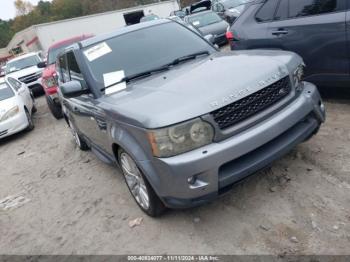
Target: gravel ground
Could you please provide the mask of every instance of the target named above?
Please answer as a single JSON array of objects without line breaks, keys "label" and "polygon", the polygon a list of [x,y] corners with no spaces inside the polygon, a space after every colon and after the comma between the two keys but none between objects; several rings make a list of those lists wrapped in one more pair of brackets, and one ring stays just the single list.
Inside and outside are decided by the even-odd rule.
[{"label": "gravel ground", "polygon": [[[104,164],[90,152],[81,152],[76,148],[71,135],[63,120],[57,121],[50,115],[43,97],[37,100],[38,112],[35,116],[35,130],[29,133],[21,133],[0,142],[0,254],[188,254],[350,254],[350,146],[350,101],[327,101],[328,119],[317,136],[308,142],[299,146],[288,155],[268,169],[250,177],[227,194],[210,204],[194,209],[167,212],[163,217],[156,219],[149,218],[141,212],[130,195],[120,173],[115,167]],[[129,227],[129,222],[142,217],[141,224],[133,228]]]}]

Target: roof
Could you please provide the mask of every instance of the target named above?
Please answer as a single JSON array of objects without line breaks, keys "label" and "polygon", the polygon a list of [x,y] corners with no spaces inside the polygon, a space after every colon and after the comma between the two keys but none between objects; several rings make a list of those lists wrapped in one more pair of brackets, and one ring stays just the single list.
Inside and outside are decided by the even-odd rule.
[{"label": "roof", "polygon": [[124,27],[114,31],[110,33],[102,34],[92,38],[90,38],[80,42],[80,43],[82,47],[86,47],[103,41],[112,38],[131,32],[142,29],[157,25],[159,25],[169,23],[173,23],[175,22],[168,19],[157,19],[159,20],[154,20],[129,26]]},{"label": "roof", "polygon": [[22,59],[25,58],[35,55],[39,54],[37,53],[39,52],[33,52],[29,53],[26,54],[22,55],[21,55],[12,59],[7,62],[10,62],[17,61]]},{"label": "roof", "polygon": [[49,47],[49,50],[55,48],[70,44],[72,44],[76,42],[82,41],[89,38],[93,37],[94,35],[90,34],[92,35],[83,35],[74,37],[59,41],[55,43]]}]

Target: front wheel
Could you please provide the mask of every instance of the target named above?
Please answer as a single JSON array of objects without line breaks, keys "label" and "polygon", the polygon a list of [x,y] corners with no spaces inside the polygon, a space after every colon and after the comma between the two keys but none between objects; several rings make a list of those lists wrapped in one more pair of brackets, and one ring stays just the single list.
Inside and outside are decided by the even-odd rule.
[{"label": "front wheel", "polygon": [[131,194],[136,202],[143,212],[150,216],[155,217],[160,216],[165,210],[165,206],[156,194],[144,175],[142,173],[135,162],[130,155],[123,150],[119,150],[118,155],[121,168],[127,185]]},{"label": "front wheel", "polygon": [[49,109],[53,116],[58,120],[62,118],[63,118],[63,114],[62,109],[60,105],[55,103],[54,101],[48,98],[46,98]]},{"label": "front wheel", "polygon": [[26,118],[27,118],[28,125],[26,129],[26,131],[30,131],[34,129],[34,125],[33,120],[31,115],[27,109],[25,109]]},{"label": "front wheel", "polygon": [[73,124],[70,120],[68,120],[69,126],[74,139],[76,144],[79,148],[80,150],[85,151],[89,150],[89,147],[85,140],[79,135],[76,129]]}]

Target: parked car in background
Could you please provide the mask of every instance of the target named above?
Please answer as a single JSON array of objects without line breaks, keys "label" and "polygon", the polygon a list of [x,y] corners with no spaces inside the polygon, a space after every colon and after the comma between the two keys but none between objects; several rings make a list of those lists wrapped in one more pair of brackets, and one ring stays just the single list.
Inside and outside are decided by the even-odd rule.
[{"label": "parked car in background", "polygon": [[331,86],[350,86],[350,80],[350,2],[346,0],[269,0],[267,1],[258,1],[254,3],[237,19],[228,32],[228,36],[232,50],[253,49],[277,49],[293,51],[303,57],[306,65],[305,79],[314,83]]},{"label": "parked car in background", "polygon": [[6,66],[1,66],[0,69],[0,77],[6,76],[5,75]]},{"label": "parked car in background", "polygon": [[178,11],[172,11],[170,14],[171,17],[174,16],[178,17],[182,19],[187,15],[185,11],[181,10],[176,10]]},{"label": "parked car in background", "polygon": [[0,78],[0,139],[11,135],[19,132],[25,129],[29,131],[34,128],[34,124],[32,120],[32,116],[36,111],[36,109],[33,95],[31,93],[26,84],[22,83],[10,76],[5,77],[7,78]]},{"label": "parked car in background", "polygon": [[51,113],[57,119],[63,118],[62,112],[61,105],[58,99],[57,91],[58,85],[57,80],[56,67],[55,62],[56,64],[57,55],[65,48],[74,43],[88,38],[93,37],[93,35],[83,35],[77,37],[66,39],[62,41],[57,42],[49,47],[47,55],[47,62],[43,62],[37,65],[41,68],[45,68],[42,74],[42,85],[44,88],[47,103]]},{"label": "parked car in background", "polygon": [[248,3],[255,1],[253,0],[212,0],[212,10],[217,13],[220,17],[227,21],[231,25],[241,14],[245,9],[246,8]]},{"label": "parked car in background", "polygon": [[288,152],[298,144],[312,137],[325,119],[325,109],[317,89],[313,84],[302,82],[303,62],[299,56],[291,52],[258,50],[230,52],[220,52],[200,36],[182,24],[166,19],[124,27],[115,32],[83,41],[60,54],[58,58],[59,89],[65,117],[78,147],[83,150],[91,149],[104,162],[120,164],[127,185],[136,202],[145,213],[152,216],[160,215],[165,207],[180,208],[196,206],[211,200],[229,189],[235,183],[270,164]]},{"label": "parked car in background", "polygon": [[41,81],[43,69],[38,67],[37,64],[43,62],[38,52],[32,52],[27,54],[16,57],[7,62],[6,69],[6,75],[10,76],[26,84],[31,91],[35,95],[44,93]]},{"label": "parked car in background", "polygon": [[201,31],[202,35],[213,35],[214,38],[213,43],[219,45],[223,45],[227,43],[226,33],[229,26],[230,25],[214,12],[209,10],[210,11],[204,11],[192,14],[185,17],[184,20],[187,23],[197,28]]},{"label": "parked car in background", "polygon": [[148,15],[147,15],[141,18],[140,20],[141,24],[142,22],[146,22],[156,20],[160,19],[158,18],[160,17],[154,14],[150,14]]}]

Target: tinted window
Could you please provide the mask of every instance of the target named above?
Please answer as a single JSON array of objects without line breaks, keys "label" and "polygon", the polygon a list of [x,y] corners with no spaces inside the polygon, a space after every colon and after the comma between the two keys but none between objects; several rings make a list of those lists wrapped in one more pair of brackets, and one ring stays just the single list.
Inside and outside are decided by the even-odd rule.
[{"label": "tinted window", "polygon": [[280,20],[287,19],[288,17],[288,0],[281,0],[279,4],[278,8],[275,15],[275,20]]},{"label": "tinted window", "polygon": [[59,67],[59,71],[58,69],[59,75],[59,77],[62,82],[68,82],[70,80],[69,73],[67,69],[66,61],[66,57],[67,56],[64,55],[60,56],[58,61]]},{"label": "tinted window", "polygon": [[270,21],[273,19],[276,8],[278,1],[279,0],[269,0],[260,8],[256,15],[256,20],[259,22],[263,22]]},{"label": "tinted window", "polygon": [[[128,76],[136,74],[162,66],[173,61],[173,60],[196,52],[207,51],[211,53],[216,50],[197,34],[177,23],[173,22],[169,22],[164,24],[148,27],[141,30],[137,30],[105,40],[105,42],[95,44],[84,49],[84,56],[90,67],[92,73],[97,81],[103,85],[104,81],[103,75],[112,72],[122,71]],[[94,53],[89,50],[98,50],[99,56],[90,57],[91,62],[86,55]]]},{"label": "tinted window", "polygon": [[290,0],[289,3],[289,18],[306,16],[315,15],[333,12],[338,11],[342,9],[341,5],[342,2],[338,0]]},{"label": "tinted window", "polygon": [[73,52],[69,52],[68,54],[67,52],[67,61],[69,73],[69,80],[75,80],[79,81],[82,85],[84,88],[85,86],[85,82],[83,79],[83,77],[80,69],[76,60],[75,56]]},{"label": "tinted window", "polygon": [[14,93],[12,89],[5,83],[0,83],[0,101],[1,101],[5,100],[14,96]]},{"label": "tinted window", "polygon": [[17,91],[21,88],[22,84],[16,80],[12,78],[8,78],[8,81],[13,88]]}]

